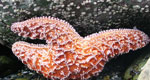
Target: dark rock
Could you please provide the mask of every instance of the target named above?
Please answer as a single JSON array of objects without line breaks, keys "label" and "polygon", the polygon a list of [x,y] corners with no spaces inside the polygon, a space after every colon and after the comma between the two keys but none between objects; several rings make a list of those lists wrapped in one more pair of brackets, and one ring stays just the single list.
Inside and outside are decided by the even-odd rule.
[{"label": "dark rock", "polygon": [[0,46],[0,77],[3,77],[15,72],[19,69],[20,69],[22,65],[20,61],[17,60],[13,54],[12,55],[11,49],[8,48],[1,45]]},{"label": "dark rock", "polygon": [[[141,56],[134,60],[134,61],[128,68],[125,72],[124,77],[125,80],[137,80],[140,73],[141,73],[142,69],[142,68],[145,64],[149,58],[150,56],[150,50],[149,52],[150,47],[148,45],[145,49],[141,50],[139,50],[139,52],[141,55]],[[144,80],[143,78],[142,80]]]}]

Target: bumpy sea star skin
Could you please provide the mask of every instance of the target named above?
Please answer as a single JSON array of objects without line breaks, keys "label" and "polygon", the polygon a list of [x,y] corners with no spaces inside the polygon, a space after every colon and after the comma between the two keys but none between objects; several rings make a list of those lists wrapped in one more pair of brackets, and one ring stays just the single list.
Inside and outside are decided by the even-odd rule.
[{"label": "bumpy sea star skin", "polygon": [[34,18],[21,22],[14,23],[11,28],[14,32],[19,34],[20,36],[27,37],[34,39],[39,38],[37,39],[42,39],[46,40],[47,44],[46,45],[40,44],[31,44],[24,42],[20,41],[13,44],[12,49],[13,53],[25,64],[31,69],[37,71],[35,72],[42,73],[46,78],[55,79],[87,79],[94,75],[98,75],[99,72],[101,72],[106,62],[111,58],[115,57],[115,55],[119,55],[120,54],[129,52],[131,50],[135,50],[143,47],[147,44],[149,43],[149,37],[144,33],[138,30],[132,29],[116,29],[108,30],[97,33],[95,33],[84,38],[79,35],[73,28],[70,24],[62,20],[56,19],[58,18],[46,17],[37,17],[39,18]]}]

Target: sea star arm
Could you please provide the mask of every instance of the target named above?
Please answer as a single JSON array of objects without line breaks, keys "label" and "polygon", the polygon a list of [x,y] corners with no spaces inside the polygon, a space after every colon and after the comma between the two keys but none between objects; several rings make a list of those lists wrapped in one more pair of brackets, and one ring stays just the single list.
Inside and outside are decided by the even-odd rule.
[{"label": "sea star arm", "polygon": [[[95,33],[84,38],[84,40],[80,43],[85,44],[84,46],[92,45],[90,46],[97,48],[96,51],[97,51],[104,55],[106,58],[107,60],[110,56],[112,58],[116,55],[121,55],[119,54],[127,53],[131,50],[135,50],[143,47],[147,44],[148,44],[150,40],[148,36],[149,35],[147,35],[143,32],[139,30],[135,29],[110,29],[112,30],[108,30],[97,33]],[[91,51],[93,51],[92,49]]]},{"label": "sea star arm", "polygon": [[[13,32],[18,34],[19,36],[28,37],[32,39],[42,39],[46,40],[47,43],[52,43],[52,41],[57,40],[59,41],[57,42],[63,42],[61,43],[65,42],[65,38],[66,39],[73,40],[77,38],[82,38],[69,23],[63,20],[57,18],[49,17],[39,17],[35,18],[32,18],[28,20],[20,22],[13,23],[11,27],[11,29]],[[58,39],[58,37],[60,38],[62,39]],[[62,41],[63,39],[64,41]]]},{"label": "sea star arm", "polygon": [[12,50],[17,57],[32,70],[34,70],[39,73],[41,73],[45,76],[48,76],[48,71],[53,70],[51,69],[55,67],[51,67],[51,68],[49,67],[53,65],[50,64],[53,64],[52,58],[52,54],[50,54],[48,46],[44,45],[40,44],[42,45],[37,44],[39,45],[31,44],[21,41],[14,43],[12,47]]},{"label": "sea star arm", "polygon": [[78,70],[80,75],[80,78],[83,79],[87,79],[91,77],[93,75],[97,75],[97,73],[101,72],[103,68],[107,61],[116,56],[124,53],[128,53],[131,50],[135,50],[143,47],[150,42],[149,37],[143,32],[138,30],[132,29],[111,29],[113,30],[108,30],[97,33],[95,33],[84,38],[84,39],[77,42],[76,49],[75,49],[78,54],[77,60],[76,62],[78,63],[81,68],[81,69]]},{"label": "sea star arm", "polygon": [[[25,64],[27,65],[29,69],[34,70],[38,73],[40,73],[47,78],[56,79],[63,79],[67,77],[70,73],[70,71],[69,71],[65,61],[66,61],[64,57],[63,56],[64,52],[63,54],[55,52],[52,50],[51,50],[49,46],[41,44],[30,44],[26,42],[20,41],[15,43],[14,43],[12,47],[12,50],[13,52],[18,58],[19,59]],[[71,60],[71,57],[70,58]]]}]

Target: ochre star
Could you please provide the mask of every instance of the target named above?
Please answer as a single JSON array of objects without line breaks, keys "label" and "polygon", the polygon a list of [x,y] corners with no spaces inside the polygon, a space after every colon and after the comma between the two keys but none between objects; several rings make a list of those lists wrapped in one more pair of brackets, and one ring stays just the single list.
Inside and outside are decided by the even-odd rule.
[{"label": "ochre star", "polygon": [[13,32],[17,33],[20,36],[26,37],[30,37],[32,39],[41,39],[46,40],[47,45],[41,44],[31,44],[24,42],[20,41],[13,44],[12,49],[13,53],[25,64],[32,70],[34,70],[38,73],[44,74],[43,75],[47,78],[54,79],[87,79],[94,75],[98,75],[99,72],[101,72],[105,64],[109,59],[121,54],[126,53],[127,53],[131,50],[135,50],[144,47],[149,41],[149,37],[144,33],[138,30],[134,29],[113,29],[104,31],[97,33],[95,33],[86,37],[81,37],[70,24],[62,20],[56,18],[50,17],[36,17],[38,18],[34,18],[21,22],[19,22],[12,24],[11,28]]}]

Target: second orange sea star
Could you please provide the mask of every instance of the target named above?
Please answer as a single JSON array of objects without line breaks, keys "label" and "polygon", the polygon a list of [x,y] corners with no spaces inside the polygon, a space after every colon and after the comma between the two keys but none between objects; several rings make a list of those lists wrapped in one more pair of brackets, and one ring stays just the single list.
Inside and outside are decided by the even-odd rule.
[{"label": "second orange sea star", "polygon": [[143,47],[147,44],[149,43],[149,37],[144,33],[138,30],[132,29],[113,29],[104,31],[97,33],[95,33],[86,37],[81,37],[70,24],[62,20],[56,18],[50,17],[36,17],[38,18],[34,18],[21,22],[14,23],[11,27],[12,31],[24,37],[29,37],[32,39],[42,39],[46,40],[47,44],[46,45],[42,44],[28,44],[30,43],[20,41],[13,44],[12,49],[13,53],[25,64],[32,70],[34,70],[38,73],[44,74],[43,75],[47,78],[54,79],[87,79],[94,75],[96,75],[100,72],[101,72],[105,64],[109,59],[121,54],[129,52],[131,50],[135,50]]}]

